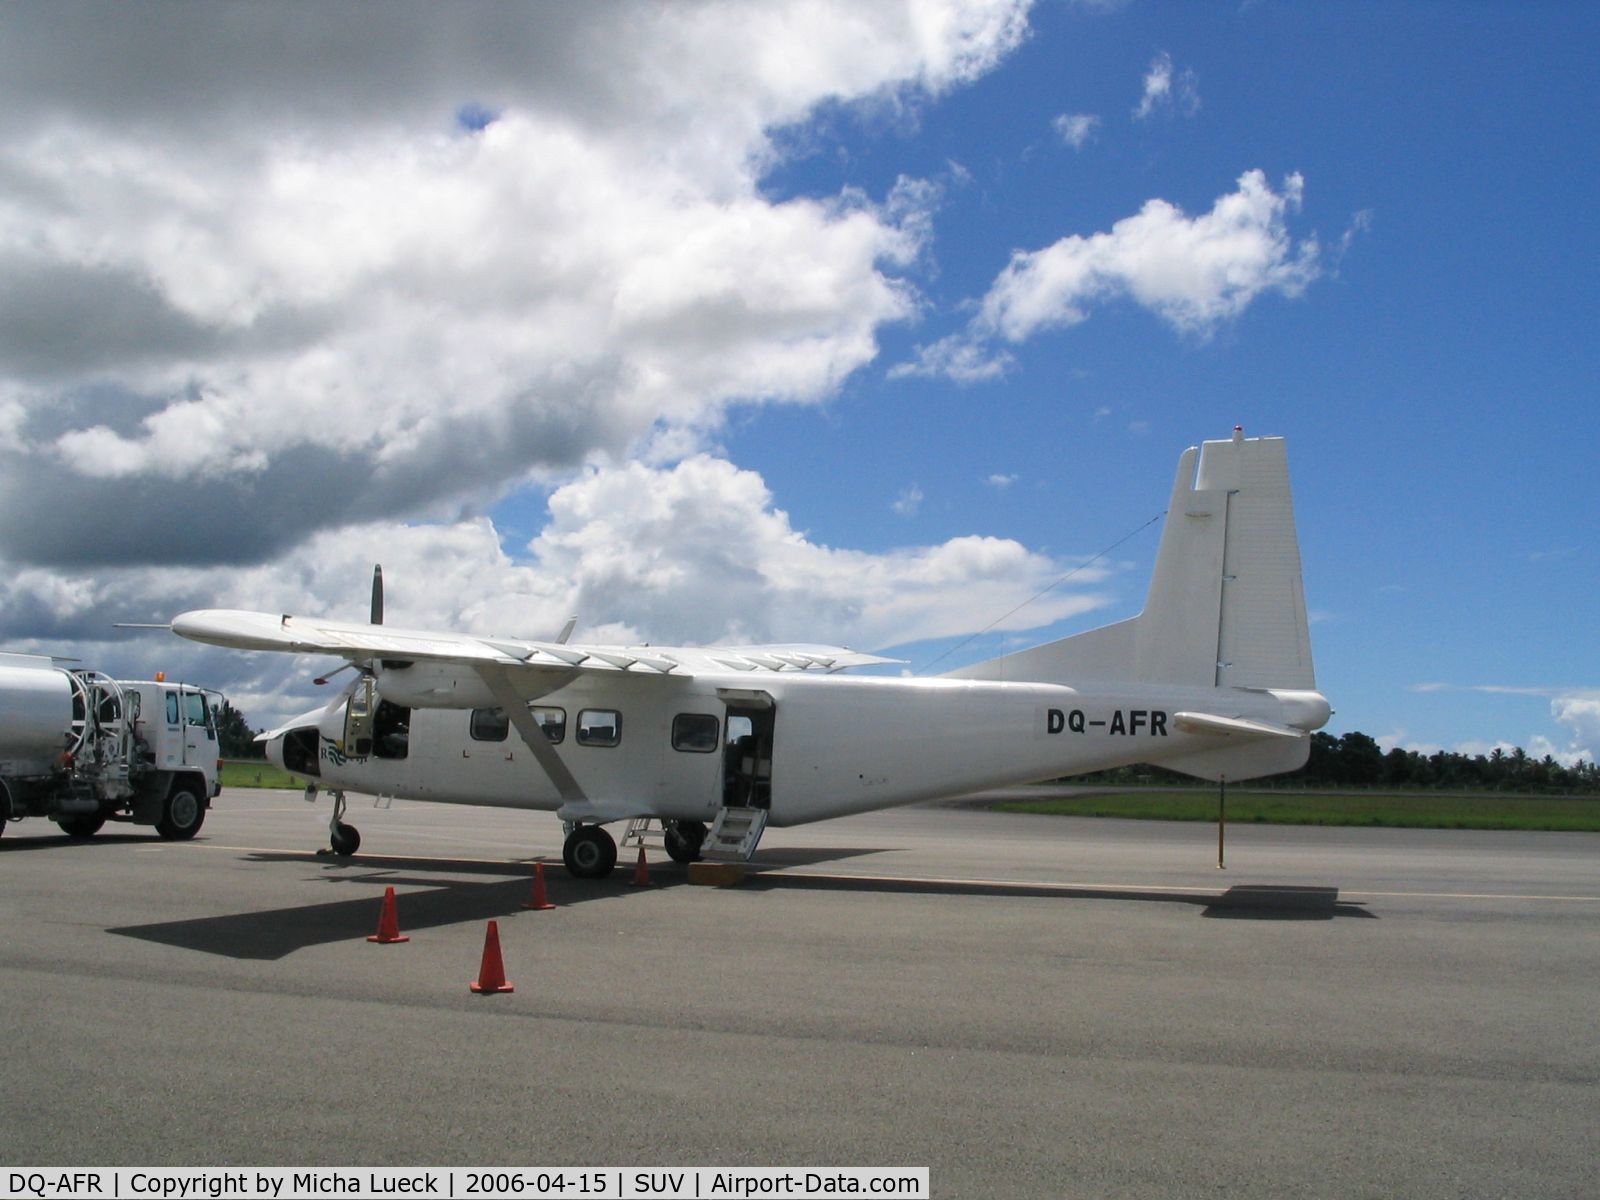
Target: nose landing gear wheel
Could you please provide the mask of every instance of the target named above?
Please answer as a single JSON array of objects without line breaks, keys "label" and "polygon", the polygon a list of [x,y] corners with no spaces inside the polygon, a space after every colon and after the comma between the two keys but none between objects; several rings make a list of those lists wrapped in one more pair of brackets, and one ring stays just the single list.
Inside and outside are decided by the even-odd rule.
[{"label": "nose landing gear wheel", "polygon": [[335,824],[330,836],[330,847],[335,855],[343,857],[353,856],[358,850],[360,845],[360,834],[356,828],[342,822]]},{"label": "nose landing gear wheel", "polygon": [[[331,853],[340,857],[348,857],[356,854],[360,844],[360,835],[356,827],[343,823],[342,818],[346,810],[346,799],[343,791],[332,791],[333,809],[329,825]],[[312,790],[308,787],[307,792],[309,797]]]},{"label": "nose landing gear wheel", "polygon": [[602,827],[597,825],[583,825],[573,830],[564,843],[563,858],[567,869],[574,877],[596,879],[609,875],[615,866],[617,855],[616,843]]}]

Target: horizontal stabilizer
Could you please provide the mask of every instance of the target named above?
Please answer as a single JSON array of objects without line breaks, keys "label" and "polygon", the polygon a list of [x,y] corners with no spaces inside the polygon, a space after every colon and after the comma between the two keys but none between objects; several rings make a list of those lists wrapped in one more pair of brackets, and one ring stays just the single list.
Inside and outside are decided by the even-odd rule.
[{"label": "horizontal stabilizer", "polygon": [[1181,732],[1218,736],[1270,737],[1294,739],[1303,739],[1308,735],[1302,730],[1251,719],[1190,712],[1175,712],[1172,717],[1174,727]]}]

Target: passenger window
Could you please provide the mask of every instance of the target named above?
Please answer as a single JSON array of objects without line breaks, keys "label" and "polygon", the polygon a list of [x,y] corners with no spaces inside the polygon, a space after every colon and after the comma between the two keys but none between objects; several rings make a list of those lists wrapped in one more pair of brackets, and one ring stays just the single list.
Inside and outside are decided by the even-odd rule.
[{"label": "passenger window", "polygon": [[558,744],[564,740],[567,716],[564,709],[557,707],[530,706],[529,712],[542,729],[551,743]]},{"label": "passenger window", "polygon": [[719,721],[715,715],[685,713],[675,716],[672,729],[672,745],[674,750],[697,753],[714,753],[718,747]]},{"label": "passenger window", "polygon": [[204,695],[197,693],[185,693],[184,698],[184,705],[187,723],[191,725],[202,726],[207,725],[207,707]]},{"label": "passenger window", "polygon": [[179,701],[176,693],[169,691],[166,695],[166,718],[168,724],[175,725],[179,723],[180,717]]},{"label": "passenger window", "polygon": [[579,745],[599,747],[614,747],[620,743],[620,713],[614,710],[601,710],[589,709],[580,711],[577,722],[577,741]]},{"label": "passenger window", "polygon": [[469,730],[472,740],[497,742],[506,740],[509,730],[509,721],[506,714],[502,708],[472,709]]},{"label": "passenger window", "polygon": [[[475,740],[493,742],[505,741],[508,737],[510,722],[503,708],[472,709],[469,727],[470,736]],[[529,713],[551,743],[558,744],[564,740],[566,720],[565,710],[561,708],[529,705]]]}]

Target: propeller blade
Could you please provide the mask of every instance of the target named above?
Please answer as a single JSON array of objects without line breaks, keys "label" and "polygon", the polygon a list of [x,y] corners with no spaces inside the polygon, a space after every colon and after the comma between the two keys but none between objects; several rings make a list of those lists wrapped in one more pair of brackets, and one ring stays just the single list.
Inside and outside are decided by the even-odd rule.
[{"label": "propeller blade", "polygon": [[371,611],[370,624],[379,625],[383,624],[384,608],[383,581],[381,564],[374,565],[371,599]]}]

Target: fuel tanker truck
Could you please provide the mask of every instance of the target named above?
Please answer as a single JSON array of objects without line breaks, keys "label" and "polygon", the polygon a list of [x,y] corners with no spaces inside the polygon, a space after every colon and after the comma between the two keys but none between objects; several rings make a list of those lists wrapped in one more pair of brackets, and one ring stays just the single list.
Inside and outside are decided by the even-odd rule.
[{"label": "fuel tanker truck", "polygon": [[51,819],[72,839],[91,838],[110,819],[154,826],[163,839],[188,839],[199,831],[212,798],[220,792],[218,742],[212,699],[221,704],[221,696],[196,686],[155,681],[121,681],[92,670],[68,669],[50,657],[0,653],[0,833],[8,822],[36,816]]}]

